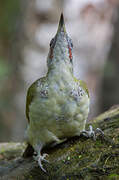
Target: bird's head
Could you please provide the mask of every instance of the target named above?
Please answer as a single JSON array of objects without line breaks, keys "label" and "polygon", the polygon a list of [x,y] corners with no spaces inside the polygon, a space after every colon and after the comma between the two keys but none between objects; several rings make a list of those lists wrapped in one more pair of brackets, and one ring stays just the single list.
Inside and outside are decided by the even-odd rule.
[{"label": "bird's head", "polygon": [[73,44],[71,39],[68,35],[66,31],[65,26],[63,14],[61,14],[61,15],[58,28],[57,32],[54,38],[51,40],[50,45],[50,49],[48,57],[48,67],[50,67],[52,65],[58,64],[62,62],[63,63],[68,65],[70,65],[68,66],[72,68],[72,58],[73,60],[72,54]]}]

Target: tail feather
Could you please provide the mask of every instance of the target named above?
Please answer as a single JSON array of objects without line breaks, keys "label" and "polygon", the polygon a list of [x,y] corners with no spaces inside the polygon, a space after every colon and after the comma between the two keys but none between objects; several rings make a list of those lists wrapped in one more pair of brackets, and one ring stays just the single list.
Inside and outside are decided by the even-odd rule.
[{"label": "tail feather", "polygon": [[33,147],[29,144],[28,144],[22,156],[24,157],[22,158],[25,158],[32,157],[34,153],[34,151]]}]

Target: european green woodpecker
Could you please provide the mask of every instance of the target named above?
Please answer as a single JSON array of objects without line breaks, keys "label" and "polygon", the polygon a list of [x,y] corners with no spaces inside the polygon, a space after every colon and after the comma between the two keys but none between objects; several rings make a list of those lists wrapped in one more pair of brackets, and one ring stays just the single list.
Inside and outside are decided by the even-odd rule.
[{"label": "european green woodpecker", "polygon": [[89,112],[89,97],[88,90],[84,82],[75,78],[73,74],[73,53],[72,55],[73,47],[72,41],[66,32],[63,15],[62,13],[59,23],[59,27],[55,36],[50,43],[50,48],[47,60],[48,71],[46,76],[35,81],[29,88],[27,93],[26,108],[26,114],[28,121],[28,125],[26,133],[28,146],[26,152],[29,153],[31,146],[37,154],[37,159],[39,164],[41,168],[45,171],[42,165],[41,161],[45,159],[46,154],[41,155],[41,149],[47,145],[54,144],[58,144],[66,140],[71,137],[75,136],[79,136],[81,132],[85,130],[85,126],[87,117]]}]

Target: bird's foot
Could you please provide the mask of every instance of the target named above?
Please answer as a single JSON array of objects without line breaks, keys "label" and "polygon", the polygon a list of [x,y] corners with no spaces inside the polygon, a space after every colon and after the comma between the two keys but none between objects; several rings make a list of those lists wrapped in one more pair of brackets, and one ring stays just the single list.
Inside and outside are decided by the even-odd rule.
[{"label": "bird's foot", "polygon": [[99,133],[102,135],[104,135],[104,132],[99,128],[98,128],[94,131],[92,126],[90,125],[89,127],[89,131],[85,131],[87,130],[81,132],[81,136],[82,135],[88,138],[93,138],[93,140],[96,140],[96,134]]},{"label": "bird's foot", "polygon": [[50,163],[49,162],[49,161],[44,158],[49,155],[45,153],[42,155],[40,154],[33,158],[37,161],[38,161],[38,163],[41,169],[45,172],[47,171],[43,168],[42,161]]}]

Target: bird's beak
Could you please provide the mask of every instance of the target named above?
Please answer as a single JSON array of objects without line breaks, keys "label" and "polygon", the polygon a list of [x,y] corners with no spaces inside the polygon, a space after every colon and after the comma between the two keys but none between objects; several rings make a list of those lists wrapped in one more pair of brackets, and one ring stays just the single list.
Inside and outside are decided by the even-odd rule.
[{"label": "bird's beak", "polygon": [[66,31],[65,26],[63,13],[62,12],[60,19],[58,28],[57,33],[58,35],[59,32],[63,32],[66,33]]}]

